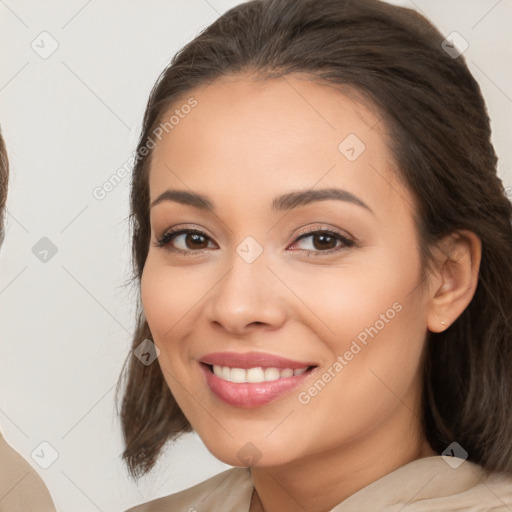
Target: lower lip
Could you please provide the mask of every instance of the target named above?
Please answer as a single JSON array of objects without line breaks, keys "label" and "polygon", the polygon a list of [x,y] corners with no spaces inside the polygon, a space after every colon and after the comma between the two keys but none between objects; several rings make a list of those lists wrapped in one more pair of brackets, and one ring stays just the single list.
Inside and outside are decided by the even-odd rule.
[{"label": "lower lip", "polygon": [[241,408],[255,408],[266,404],[279,398],[288,393],[307,378],[311,374],[311,370],[296,376],[258,383],[236,383],[224,380],[214,374],[207,365],[200,363],[201,368],[206,377],[207,384],[212,392],[220,399],[229,405]]}]

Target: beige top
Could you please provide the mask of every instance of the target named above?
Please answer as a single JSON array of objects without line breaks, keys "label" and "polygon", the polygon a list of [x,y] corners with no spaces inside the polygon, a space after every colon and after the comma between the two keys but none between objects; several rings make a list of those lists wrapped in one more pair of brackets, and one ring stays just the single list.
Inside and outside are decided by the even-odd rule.
[{"label": "beige top", "polygon": [[[512,512],[512,476],[500,473],[492,473],[488,476],[480,466],[466,460],[455,470],[439,455],[416,460],[401,467],[363,488],[333,508],[330,512],[442,512],[446,511],[475,512]],[[253,490],[253,483],[248,469],[236,467],[223,472],[199,484],[181,492],[131,508],[128,512],[248,512]]]},{"label": "beige top", "polygon": [[44,483],[37,473],[6,441],[0,433],[0,512],[56,512],[52,499]]}]

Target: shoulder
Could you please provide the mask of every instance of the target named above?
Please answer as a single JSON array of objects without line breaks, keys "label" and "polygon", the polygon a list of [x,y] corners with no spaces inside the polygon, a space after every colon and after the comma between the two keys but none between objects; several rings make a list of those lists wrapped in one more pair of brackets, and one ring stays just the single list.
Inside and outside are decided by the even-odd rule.
[{"label": "shoulder", "polygon": [[217,505],[223,507],[222,512],[241,511],[246,507],[248,509],[253,488],[249,470],[245,468],[235,467],[216,475],[205,481],[178,493],[148,502],[129,509],[127,512],[197,512],[201,510],[216,510],[212,507]]},{"label": "shoulder", "polygon": [[361,489],[330,511],[333,512],[358,512],[362,510],[370,511],[389,512],[399,510],[403,512],[457,512],[463,511],[482,512],[510,512],[512,508],[512,475],[487,471],[477,464],[468,460],[464,461],[436,456],[416,460],[401,467]]},{"label": "shoulder", "polygon": [[[440,456],[423,462],[431,464],[430,474],[434,473],[437,480],[433,480],[434,486],[438,491],[438,495],[443,501],[439,503],[446,504],[445,510],[471,510],[475,512],[507,512],[512,510],[512,474],[501,472],[489,471],[476,463],[466,460],[461,463],[455,459],[450,459]],[[454,465],[446,462],[446,460],[459,462]],[[434,496],[429,497],[434,504]]]},{"label": "shoulder", "polygon": [[403,512],[416,511],[420,512],[433,510],[448,511],[470,510],[476,512],[509,512],[512,508],[512,474],[488,471],[478,464],[469,460],[459,460],[455,458],[437,456],[416,461],[407,466],[417,468],[418,472],[411,480],[411,491],[418,490],[410,502],[404,508]]},{"label": "shoulder", "polygon": [[512,510],[512,474],[501,472],[488,472],[477,466],[476,474],[479,481],[475,488],[475,497],[478,496],[488,504],[489,508],[484,510],[490,512],[507,512]]},{"label": "shoulder", "polygon": [[50,494],[41,478],[28,462],[9,445],[0,432],[0,512],[5,511],[11,512],[28,510],[42,512],[55,512],[55,508]]}]

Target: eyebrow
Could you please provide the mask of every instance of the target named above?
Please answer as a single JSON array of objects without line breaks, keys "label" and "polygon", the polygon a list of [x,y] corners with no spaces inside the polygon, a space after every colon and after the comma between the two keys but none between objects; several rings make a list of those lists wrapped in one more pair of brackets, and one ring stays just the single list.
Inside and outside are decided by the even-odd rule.
[{"label": "eyebrow", "polygon": [[[272,203],[272,208],[273,212],[288,211],[315,202],[327,200],[337,200],[354,204],[363,208],[374,214],[373,210],[362,200],[347,190],[336,188],[328,188],[314,190],[310,189],[295,191],[276,197]],[[182,190],[172,190],[168,189],[161,194],[150,204],[151,208],[165,201],[169,201],[176,202],[180,204],[192,206],[200,210],[214,212],[215,208],[214,204],[207,196],[193,192]]]}]

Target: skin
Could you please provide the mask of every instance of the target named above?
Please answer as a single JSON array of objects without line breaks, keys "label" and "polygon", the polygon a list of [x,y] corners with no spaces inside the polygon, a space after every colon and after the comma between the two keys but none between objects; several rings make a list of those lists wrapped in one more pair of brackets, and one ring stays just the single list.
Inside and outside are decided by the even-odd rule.
[{"label": "skin", "polygon": [[[327,511],[364,486],[415,459],[435,455],[422,433],[421,414],[422,357],[427,331],[443,331],[465,309],[475,291],[480,255],[479,239],[470,232],[446,241],[439,252],[435,269],[421,287],[413,197],[396,179],[393,159],[387,145],[386,127],[369,105],[297,75],[258,83],[249,76],[226,77],[190,93],[199,103],[154,149],[149,178],[151,202],[168,189],[190,190],[208,196],[215,206],[215,213],[165,200],[151,208],[151,243],[141,282],[142,303],[155,343],[161,352],[158,360],[173,396],[213,456],[233,466],[244,466],[237,452],[245,446],[254,457],[251,470],[255,488],[250,511]],[[270,403],[254,409],[235,408],[219,400],[207,386],[197,360],[216,351],[265,352],[301,361],[314,361],[318,367],[297,389]],[[398,301],[402,308],[307,405],[299,402],[298,393],[305,391],[349,349],[353,340]],[[336,200],[317,201],[286,212],[272,212],[271,202],[276,196],[300,189],[332,188],[346,189],[363,201],[372,211],[353,203]],[[165,247],[157,247],[157,240],[172,227],[194,228],[206,233],[202,252],[190,237],[178,236]],[[299,239],[300,228],[332,230],[355,241],[350,247],[334,239],[326,248],[312,235]],[[367,147],[355,161],[349,161],[337,147],[349,134],[355,134]],[[236,247],[249,235],[264,249],[261,255],[250,265],[236,253]],[[188,255],[172,252],[173,247],[189,251]]]}]

